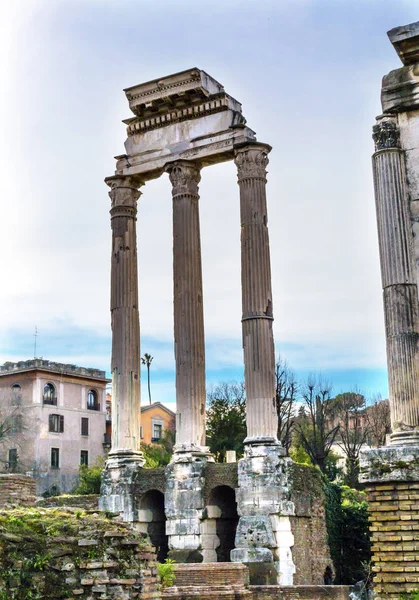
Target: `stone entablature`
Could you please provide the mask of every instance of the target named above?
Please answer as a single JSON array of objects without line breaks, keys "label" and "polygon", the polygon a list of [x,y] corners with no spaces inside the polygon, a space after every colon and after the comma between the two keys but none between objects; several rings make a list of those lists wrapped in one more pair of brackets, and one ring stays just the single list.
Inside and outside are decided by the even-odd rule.
[{"label": "stone entablature", "polygon": [[20,361],[15,363],[11,362],[7,362],[0,366],[0,376],[34,370],[47,371],[53,372],[56,374],[57,372],[68,375],[77,376],[85,378],[99,379],[107,381],[106,376],[106,372],[102,370],[91,368],[79,367],[75,365],[59,363],[38,358],[25,361]]},{"label": "stone entablature", "polygon": [[131,110],[136,116],[125,120],[128,138],[125,143],[126,154],[117,156],[116,175],[138,175],[145,181],[159,177],[164,171],[168,164],[180,160],[189,160],[198,161],[200,167],[233,159],[236,146],[256,141],[255,133],[247,127],[240,103],[225,92],[224,87],[202,70],[194,68],[182,72],[125,89]]}]

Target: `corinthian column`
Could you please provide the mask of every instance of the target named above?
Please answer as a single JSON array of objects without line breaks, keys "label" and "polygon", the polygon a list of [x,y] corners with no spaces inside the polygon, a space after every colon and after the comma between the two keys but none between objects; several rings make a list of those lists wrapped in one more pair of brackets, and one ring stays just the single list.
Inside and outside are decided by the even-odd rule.
[{"label": "corinthian column", "polygon": [[241,233],[242,327],[245,371],[247,432],[246,443],[277,443],[277,417],[275,401],[275,364],[273,330],[273,318],[269,237],[267,225],[266,188],[266,167],[271,146],[256,143],[236,150],[235,161],[238,171],[238,181],[240,189]]},{"label": "corinthian column", "polygon": [[177,404],[175,452],[198,451],[202,452],[205,442],[205,358],[203,304],[198,185],[200,178],[200,168],[186,161],[179,161],[169,165],[167,169],[172,186],[173,206],[173,257],[174,279],[174,327],[176,374],[176,400]]},{"label": "corinthian column", "polygon": [[386,333],[390,409],[393,433],[392,444],[413,444],[419,442],[419,380],[418,376],[419,360],[418,344],[419,336],[418,295],[411,228],[408,212],[404,153],[400,147],[399,131],[396,118],[392,116],[381,116],[373,129],[373,135],[376,151],[373,156],[373,167],[384,305]]},{"label": "corinthian column", "polygon": [[140,441],[140,343],[139,320],[136,227],[137,201],[141,194],[138,189],[144,182],[134,181],[131,177],[113,176],[105,180],[111,189],[109,193],[112,204],[111,210],[112,244],[111,275],[112,369],[112,448],[109,454],[110,457],[124,456],[132,460],[142,461],[142,455],[139,451]]}]

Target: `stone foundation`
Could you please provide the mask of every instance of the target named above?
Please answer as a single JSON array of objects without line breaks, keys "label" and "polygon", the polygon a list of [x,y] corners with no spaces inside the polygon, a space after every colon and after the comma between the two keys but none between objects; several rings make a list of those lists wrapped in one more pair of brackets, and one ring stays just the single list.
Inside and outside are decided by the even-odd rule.
[{"label": "stone foundation", "polygon": [[376,600],[400,600],[402,594],[419,589],[419,446],[395,446],[371,450],[362,454],[361,463],[361,476],[366,485],[366,491],[368,495],[372,540],[374,583],[374,590],[376,594]]},{"label": "stone foundation", "polygon": [[206,529],[203,523],[204,509],[204,496],[203,491],[205,480],[204,470],[207,462],[206,457],[186,457],[182,460],[181,456],[166,467],[166,489],[165,498],[166,532],[169,537],[169,557],[180,563],[198,563],[203,561],[203,550],[207,545]]},{"label": "stone foundation", "polygon": [[245,565],[238,563],[215,563],[211,564],[202,564],[174,565],[174,571],[176,578],[173,586],[162,590],[162,600],[215,600],[219,598],[223,600],[323,600],[327,599],[340,600],[349,600],[349,588],[345,586],[277,586],[273,585],[259,586],[249,585],[249,570]]},{"label": "stone foundation", "polygon": [[0,512],[0,536],[2,552],[0,559],[0,597],[13,599],[24,598],[21,594],[25,591],[25,598],[40,597],[52,600],[76,598],[90,600],[95,597],[123,600],[159,600],[161,596],[157,579],[157,567],[154,550],[149,546],[143,536],[134,532],[130,526],[107,518],[97,513],[90,514],[77,509],[49,509],[35,508]]},{"label": "stone foundation", "polygon": [[11,474],[2,474],[0,477],[0,509],[9,505],[20,506],[34,506],[36,499],[36,483],[34,479],[25,475]]}]

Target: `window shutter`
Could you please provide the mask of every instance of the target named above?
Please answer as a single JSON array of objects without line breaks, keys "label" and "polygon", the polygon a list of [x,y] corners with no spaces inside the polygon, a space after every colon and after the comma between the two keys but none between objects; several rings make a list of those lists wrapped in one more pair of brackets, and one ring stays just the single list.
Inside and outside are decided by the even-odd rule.
[{"label": "window shutter", "polygon": [[65,416],[61,415],[59,417],[59,432],[64,432],[64,417]]}]

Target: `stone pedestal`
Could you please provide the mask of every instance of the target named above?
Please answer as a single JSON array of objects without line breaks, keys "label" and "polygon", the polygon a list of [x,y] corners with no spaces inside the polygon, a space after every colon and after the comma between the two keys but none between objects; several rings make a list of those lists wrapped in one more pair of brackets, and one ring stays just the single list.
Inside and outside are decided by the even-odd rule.
[{"label": "stone pedestal", "polygon": [[361,481],[365,483],[370,513],[370,529],[372,536],[373,563],[375,600],[400,600],[403,594],[419,589],[419,445],[385,447],[362,452],[360,461]]},{"label": "stone pedestal", "polygon": [[188,455],[184,453],[166,467],[166,486],[165,497],[166,533],[169,537],[169,557],[180,563],[198,563],[203,561],[202,548],[203,550],[201,526],[204,514],[204,502],[205,466],[209,460],[207,456]]},{"label": "stone pedestal", "polygon": [[243,562],[249,567],[251,583],[257,585],[292,585],[295,570],[291,549],[294,544],[294,539],[291,529],[290,515],[294,515],[294,505],[291,499],[289,471],[292,461],[283,457],[283,449],[277,445],[246,445],[244,458],[239,461],[238,480],[239,487],[236,491],[238,513],[240,517],[236,533],[235,548],[231,553],[231,561],[236,562]]}]

